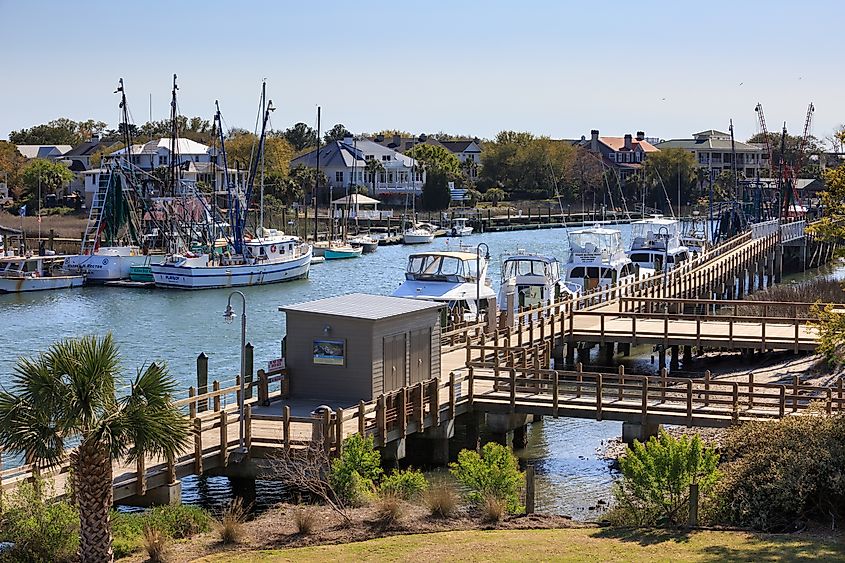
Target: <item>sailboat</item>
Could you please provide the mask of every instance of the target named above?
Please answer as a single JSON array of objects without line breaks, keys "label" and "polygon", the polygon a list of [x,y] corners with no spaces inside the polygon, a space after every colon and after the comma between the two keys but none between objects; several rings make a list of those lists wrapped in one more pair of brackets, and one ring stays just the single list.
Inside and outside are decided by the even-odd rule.
[{"label": "sailboat", "polygon": [[224,175],[228,192],[228,208],[231,236],[224,252],[216,252],[216,240],[209,252],[194,254],[189,250],[169,255],[163,264],[151,266],[156,287],[188,289],[197,289],[262,285],[308,277],[312,256],[312,247],[298,238],[273,229],[257,228],[254,237],[246,233],[246,222],[256,174],[264,148],[269,117],[274,108],[270,100],[264,108],[264,85],[262,85],[262,97],[263,117],[258,149],[249,172],[245,191],[235,190],[228,177],[228,168],[222,119],[218,103],[215,118],[223,160]]}]

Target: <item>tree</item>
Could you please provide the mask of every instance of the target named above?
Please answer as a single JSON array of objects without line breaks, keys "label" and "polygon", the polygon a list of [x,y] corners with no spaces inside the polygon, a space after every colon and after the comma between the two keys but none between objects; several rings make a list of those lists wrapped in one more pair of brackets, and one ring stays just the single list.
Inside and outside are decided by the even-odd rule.
[{"label": "tree", "polygon": [[[290,162],[294,154],[293,148],[284,137],[276,136],[266,136],[265,141],[264,155],[265,175],[275,175],[280,178],[287,177],[290,167]],[[251,133],[243,133],[239,132],[234,135],[230,135],[226,142],[227,161],[230,167],[234,167],[236,161],[240,163],[241,170],[247,170],[251,166],[257,150],[259,137]]]},{"label": "tree", "polygon": [[348,137],[352,137],[352,133],[342,124],[336,124],[329,130],[325,133],[323,138],[325,145],[334,141],[340,141]]},{"label": "tree", "polygon": [[681,148],[669,148],[648,155],[644,165],[644,178],[646,185],[651,187],[650,200],[657,202],[668,211],[669,207],[677,204],[678,185],[680,181],[682,203],[690,201],[695,197],[697,174],[697,165],[693,154]]},{"label": "tree", "polygon": [[[769,142],[772,152],[772,161],[770,165],[774,170],[769,170],[769,176],[773,177],[777,175],[781,160],[783,154],[785,165],[794,165],[802,142],[802,137],[786,134],[785,139],[781,132],[769,132],[768,136]],[[811,135],[808,139],[807,144],[804,148],[805,155],[804,166],[799,172],[799,177],[804,177],[803,175],[811,164],[809,160],[806,156],[823,152],[818,139]],[[766,139],[765,135],[761,132],[751,137],[747,142],[751,144],[757,144],[764,146]],[[784,146],[784,150],[782,150],[782,142]]]},{"label": "tree", "polygon": [[290,144],[297,153],[309,147],[316,145],[317,138],[314,129],[302,122],[298,122],[292,127],[285,130],[281,134]]},{"label": "tree", "polygon": [[507,195],[503,189],[499,188],[490,188],[484,195],[484,200],[492,203],[494,207],[498,206],[499,202],[504,201]]},{"label": "tree", "polygon": [[[176,119],[179,138],[187,138],[201,143],[208,144],[212,143],[216,135],[214,128],[209,121],[200,117],[195,117],[189,118],[183,115],[179,115]],[[156,121],[150,121],[143,124],[136,129],[139,142],[145,142],[164,137],[170,137],[172,130],[172,123],[170,119]]]},{"label": "tree", "polygon": [[824,211],[823,217],[808,226],[808,232],[820,240],[831,242],[836,242],[845,238],[845,164],[835,168],[826,170],[824,174],[825,190],[821,194],[821,204]]},{"label": "tree", "polygon": [[441,171],[452,181],[460,177],[461,173],[461,164],[459,159],[447,149],[439,145],[427,144],[418,144],[410,150],[406,152],[406,155],[416,160],[421,166],[421,168],[427,171]]},{"label": "tree", "polygon": [[62,187],[70,183],[73,179],[73,174],[64,164],[45,159],[31,159],[24,167],[22,171],[23,190],[21,194],[21,200],[37,203],[39,192],[42,200],[49,194],[54,194]]},{"label": "tree", "polygon": [[446,172],[437,168],[435,168],[427,172],[426,180],[423,186],[422,193],[422,205],[425,210],[434,211],[445,209],[448,207],[451,200],[451,195],[448,184],[449,181]]},{"label": "tree", "polygon": [[131,381],[128,395],[118,397],[116,392],[120,375],[120,356],[111,335],[102,338],[88,337],[58,341],[40,356],[19,359],[7,389],[0,391],[0,447],[33,460],[39,467],[50,467],[64,461],[68,444],[77,444],[69,453],[80,517],[80,557],[83,562],[113,561],[110,513],[112,502],[112,462],[125,458],[131,461],[143,456],[174,457],[188,444],[189,422],[170,401],[177,385],[165,367],[154,363],[142,367]]},{"label": "tree", "polygon": [[292,190],[303,195],[307,193],[314,193],[318,184],[318,179],[321,186],[327,184],[327,179],[322,170],[318,172],[316,168],[309,167],[300,164],[290,170],[289,176],[289,180],[294,186],[285,189]]},{"label": "tree", "polygon": [[364,169],[370,180],[372,187],[372,194],[376,194],[376,185],[377,175],[382,174],[386,171],[381,161],[372,158],[367,160]]},{"label": "tree", "polygon": [[95,168],[101,166],[102,158],[126,147],[123,142],[115,142],[110,144],[106,143],[101,144],[99,148],[92,154],[90,160],[91,166]]},{"label": "tree", "polygon": [[93,120],[78,122],[65,118],[60,118],[50,122],[17,131],[12,131],[9,135],[9,141],[14,144],[29,144],[46,145],[55,144],[76,145],[88,139],[93,135],[98,135],[106,129],[106,123]]},{"label": "tree", "polygon": [[13,198],[17,199],[21,197],[23,184],[21,176],[23,168],[26,164],[26,160],[18,151],[14,144],[4,141],[0,141],[0,177],[7,185]]}]

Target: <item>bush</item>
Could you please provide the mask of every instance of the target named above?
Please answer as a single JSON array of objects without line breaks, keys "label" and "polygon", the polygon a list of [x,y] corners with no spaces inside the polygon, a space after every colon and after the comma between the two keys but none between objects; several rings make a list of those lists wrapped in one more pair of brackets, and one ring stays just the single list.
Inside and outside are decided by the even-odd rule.
[{"label": "bush", "polygon": [[116,558],[125,557],[145,547],[145,529],[149,528],[161,532],[165,538],[176,539],[187,538],[197,534],[209,531],[213,521],[208,512],[199,507],[187,505],[166,505],[153,508],[144,512],[127,513],[113,512],[111,517],[113,536],[113,550]]},{"label": "bush", "polygon": [[39,492],[43,490],[44,482],[33,484],[21,484],[15,492],[5,495],[0,510],[0,529],[2,533],[0,540],[14,543],[13,547],[0,553],[0,561],[41,563],[70,561],[75,559],[79,541],[79,514],[75,507],[64,501],[47,502]]},{"label": "bush", "polygon": [[431,515],[436,517],[447,518],[451,516],[457,507],[458,501],[459,500],[453,486],[443,481],[431,485],[425,492],[423,496],[423,500]]},{"label": "bush", "polygon": [[488,522],[498,522],[502,520],[506,511],[505,503],[500,499],[494,495],[490,494],[485,494],[482,505],[482,509],[484,520]]},{"label": "bush", "polygon": [[356,434],[344,439],[340,456],[332,462],[329,477],[329,482],[334,491],[343,502],[353,506],[361,506],[375,489],[375,484],[382,475],[380,455],[375,449],[372,437],[366,437]]},{"label": "bush", "polygon": [[223,512],[219,521],[216,522],[215,527],[221,542],[224,544],[231,544],[240,543],[244,537],[246,533],[244,525],[247,515],[247,510],[243,505],[241,498],[236,497]]},{"label": "bush", "polygon": [[383,494],[378,497],[375,508],[377,521],[382,527],[391,527],[397,525],[404,515],[404,507],[401,500],[398,496],[391,494]]},{"label": "bush", "polygon": [[303,508],[298,506],[294,511],[294,524],[298,534],[305,535],[310,535],[315,527],[316,521],[316,513],[312,508],[308,507]]},{"label": "bush", "polygon": [[520,493],[524,480],[524,475],[519,469],[517,458],[504,446],[492,442],[484,445],[480,455],[476,451],[468,450],[463,450],[459,453],[457,463],[450,464],[450,471],[460,483],[468,489],[467,499],[479,507],[484,501],[485,496],[493,496],[503,501],[508,512],[513,513],[523,512],[524,508],[520,502]]},{"label": "bush", "polygon": [[148,526],[144,528],[143,540],[144,550],[147,554],[150,563],[164,563],[170,560],[170,553],[166,536],[159,530]]},{"label": "bush", "polygon": [[825,305],[817,304],[811,307],[811,314],[817,319],[810,324],[818,330],[819,336],[818,353],[822,354],[830,365],[839,366],[845,364],[845,314],[836,311],[832,304]]},{"label": "bush", "polygon": [[723,476],[716,488],[716,516],[721,522],[768,531],[792,530],[801,527],[809,520],[835,524],[845,516],[845,415],[827,416],[820,407],[802,416],[792,416],[776,421],[748,422],[729,430],[724,447],[725,462],[722,467]]},{"label": "bush", "polygon": [[409,469],[404,471],[395,470],[383,479],[379,487],[379,493],[394,495],[404,500],[409,501],[420,497],[428,488],[428,484],[423,473],[417,470]]},{"label": "bush", "polygon": [[712,448],[705,446],[699,436],[674,438],[662,429],[658,437],[652,437],[644,444],[636,440],[619,461],[623,477],[621,482],[613,489],[618,508],[607,517],[616,523],[642,525],[686,523],[689,509],[689,484],[698,483],[699,493],[702,498],[711,490],[718,477],[717,469],[718,457]]}]

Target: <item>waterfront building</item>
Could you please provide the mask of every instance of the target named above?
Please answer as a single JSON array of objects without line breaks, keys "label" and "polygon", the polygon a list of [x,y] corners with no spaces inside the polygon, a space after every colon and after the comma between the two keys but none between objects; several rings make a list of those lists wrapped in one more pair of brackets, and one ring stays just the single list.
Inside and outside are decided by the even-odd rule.
[{"label": "waterfront building", "polygon": [[585,148],[591,152],[601,156],[603,163],[614,172],[623,181],[630,176],[639,172],[648,155],[660,150],[646,137],[644,131],[638,131],[635,137],[628,133],[623,136],[601,136],[599,130],[595,129],[591,131],[590,140],[582,136],[581,140],[575,141],[575,145]]},{"label": "waterfront building", "polygon": [[109,147],[119,144],[113,141],[103,141],[97,136],[92,136],[91,138],[73,147],[62,156],[63,160],[69,161],[69,168],[74,174],[74,179],[70,185],[70,191],[84,193],[86,197],[85,203],[88,207],[91,202],[92,192],[85,191],[85,172],[92,168],[91,158],[96,153],[102,151],[108,152]]},{"label": "waterfront building", "polygon": [[403,137],[397,134],[389,137],[380,134],[369,139],[374,142],[402,153],[409,151],[416,145],[425,144],[441,146],[456,156],[463,166],[467,161],[473,162],[476,166],[469,166],[468,171],[471,178],[477,178],[480,164],[481,147],[478,138],[470,139],[441,140],[429,135],[423,134],[418,137]]},{"label": "waterfront building", "polygon": [[[319,148],[319,167],[327,179],[326,187],[330,190],[337,190],[336,194],[340,194],[350,186],[366,186],[370,196],[401,194],[420,194],[425,180],[425,172],[416,168],[416,161],[398,151],[367,139],[356,139],[348,137],[340,141],[332,141]],[[291,167],[301,165],[311,168],[317,168],[317,148],[291,160]],[[367,171],[368,163],[371,159],[380,162],[382,170],[375,172]]]},{"label": "waterfront building", "polygon": [[713,179],[724,171],[733,171],[733,154],[736,153],[736,169],[738,173],[746,178],[757,178],[763,168],[769,169],[768,156],[761,145],[741,142],[736,140],[732,144],[730,134],[712,129],[693,134],[690,139],[671,139],[657,144],[658,149],[680,148],[690,152],[694,155],[698,167],[709,170]]}]

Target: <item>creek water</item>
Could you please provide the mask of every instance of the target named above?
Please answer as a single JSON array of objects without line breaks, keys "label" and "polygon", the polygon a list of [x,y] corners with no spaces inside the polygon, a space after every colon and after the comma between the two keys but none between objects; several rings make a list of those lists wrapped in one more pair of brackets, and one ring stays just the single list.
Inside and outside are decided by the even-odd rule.
[{"label": "creek water", "polygon": [[[222,316],[230,290],[209,290],[193,292],[99,287],[86,287],[75,290],[0,296],[0,385],[8,383],[18,356],[41,353],[56,339],[111,332],[119,345],[127,375],[146,362],[165,361],[184,389],[195,384],[195,356],[203,351],[209,356],[209,379],[232,381],[239,368],[240,323],[224,324]],[[285,331],[285,319],[278,306],[352,292],[390,294],[403,280],[407,258],[410,253],[427,250],[457,249],[459,242],[473,247],[482,242],[489,245],[491,256],[489,274],[497,290],[502,255],[521,249],[536,253],[553,255],[565,263],[568,254],[566,229],[542,230],[478,234],[462,239],[438,239],[430,245],[380,247],[376,253],[349,260],[335,261],[313,265],[309,279],[267,286],[243,288],[247,300],[248,340],[255,346],[255,369],[280,355],[280,343]],[[615,474],[610,465],[595,454],[604,442],[621,434],[621,423],[559,418],[548,418],[531,426],[528,447],[516,453],[524,460],[534,462],[537,472],[537,502],[539,510],[567,514],[580,519],[591,519],[598,500],[608,501]],[[227,478],[189,478],[183,481],[183,501],[212,506],[226,502],[233,492]],[[277,483],[261,482],[257,484],[257,505],[267,505],[283,497],[284,491]],[[649,369],[648,350],[627,360],[641,369]],[[630,226],[619,225],[625,244],[629,242]],[[7,466],[18,461],[7,455],[3,461]]]}]

